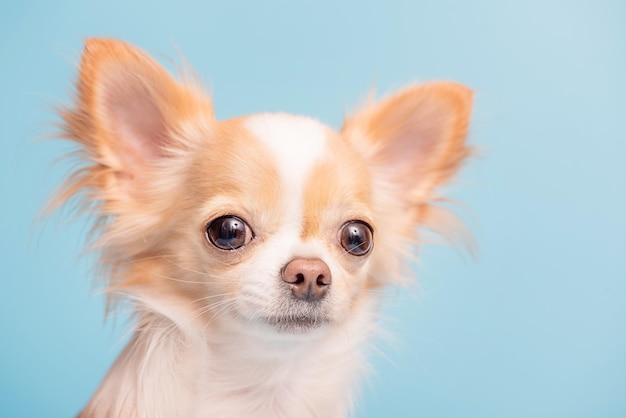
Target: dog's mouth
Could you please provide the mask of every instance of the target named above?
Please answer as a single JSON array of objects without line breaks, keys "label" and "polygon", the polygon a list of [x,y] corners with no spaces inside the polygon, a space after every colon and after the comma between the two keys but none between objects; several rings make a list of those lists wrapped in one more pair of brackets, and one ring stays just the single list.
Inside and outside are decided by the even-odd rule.
[{"label": "dog's mouth", "polygon": [[311,331],[319,328],[330,323],[331,322],[329,318],[322,316],[306,316],[302,315],[300,316],[276,316],[264,318],[265,322],[274,327],[280,332],[285,333],[301,333]]}]

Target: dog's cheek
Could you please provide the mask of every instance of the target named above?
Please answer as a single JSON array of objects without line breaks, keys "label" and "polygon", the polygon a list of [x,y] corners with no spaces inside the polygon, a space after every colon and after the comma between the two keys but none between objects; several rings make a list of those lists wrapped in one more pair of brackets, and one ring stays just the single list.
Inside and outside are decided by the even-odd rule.
[{"label": "dog's cheek", "polygon": [[345,268],[338,260],[333,260],[328,263],[331,269],[333,277],[333,281],[330,296],[331,308],[332,314],[337,322],[343,322],[350,313],[355,302],[360,296],[366,284],[366,276],[367,266],[362,263],[355,264],[353,259],[352,263],[348,263],[349,268]]},{"label": "dog's cheek", "polygon": [[277,263],[270,261],[260,253],[255,256],[247,260],[232,270],[228,276],[228,280],[232,282],[230,286],[233,290],[233,296],[236,300],[234,307],[241,314],[246,317],[251,318],[258,316],[271,316],[277,314],[284,296],[281,292],[279,275],[280,269]]}]

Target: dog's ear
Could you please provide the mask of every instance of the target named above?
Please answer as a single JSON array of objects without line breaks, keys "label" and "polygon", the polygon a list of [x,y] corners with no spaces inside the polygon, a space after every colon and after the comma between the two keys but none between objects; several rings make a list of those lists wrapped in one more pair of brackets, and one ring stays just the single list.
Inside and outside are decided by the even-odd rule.
[{"label": "dog's ear", "polygon": [[408,210],[426,203],[430,199],[435,188],[449,180],[459,167],[461,163],[470,153],[470,148],[465,143],[471,109],[472,93],[469,89],[459,84],[442,82],[433,82],[404,89],[379,103],[371,105],[347,119],[342,130],[343,136],[362,152],[371,168],[374,184],[390,194]]},{"label": "dog's ear", "polygon": [[140,192],[150,180],[151,170],[166,158],[176,155],[178,150],[187,146],[177,133],[183,123],[197,112],[202,112],[205,117],[214,118],[210,102],[199,97],[193,89],[171,77],[159,64],[139,49],[120,41],[105,39],[88,39],[86,43],[80,66],[76,104],[74,110],[62,112],[66,125],[66,135],[83,145],[95,165],[91,167],[90,186],[101,189],[115,188],[116,192],[133,196]]}]

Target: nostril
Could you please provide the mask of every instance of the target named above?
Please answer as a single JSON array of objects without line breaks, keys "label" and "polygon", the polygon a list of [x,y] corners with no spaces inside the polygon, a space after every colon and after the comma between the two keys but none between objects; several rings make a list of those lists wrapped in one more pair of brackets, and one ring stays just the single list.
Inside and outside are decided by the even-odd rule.
[{"label": "nostril", "polygon": [[304,274],[301,273],[297,273],[296,276],[296,281],[292,283],[297,285],[303,283],[305,280],[305,278]]},{"label": "nostril", "polygon": [[316,284],[319,286],[328,286],[326,285],[330,284],[325,281],[325,276],[322,274],[321,274],[317,277],[316,282]]}]

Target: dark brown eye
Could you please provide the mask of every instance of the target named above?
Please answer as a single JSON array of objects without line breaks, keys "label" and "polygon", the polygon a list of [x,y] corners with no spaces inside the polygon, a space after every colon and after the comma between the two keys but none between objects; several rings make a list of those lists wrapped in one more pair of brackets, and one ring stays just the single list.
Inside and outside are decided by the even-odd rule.
[{"label": "dark brown eye", "polygon": [[252,240],[253,236],[252,231],[245,221],[235,216],[228,215],[217,218],[209,223],[206,230],[207,236],[210,242],[216,247],[223,250],[234,250],[242,247],[246,245]]},{"label": "dark brown eye", "polygon": [[373,233],[371,227],[366,223],[362,221],[351,221],[343,225],[340,231],[340,241],[343,248],[349,253],[356,256],[363,256],[369,253],[373,246]]}]

